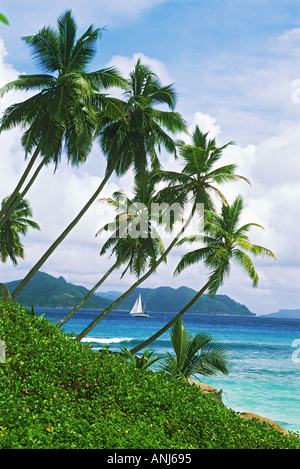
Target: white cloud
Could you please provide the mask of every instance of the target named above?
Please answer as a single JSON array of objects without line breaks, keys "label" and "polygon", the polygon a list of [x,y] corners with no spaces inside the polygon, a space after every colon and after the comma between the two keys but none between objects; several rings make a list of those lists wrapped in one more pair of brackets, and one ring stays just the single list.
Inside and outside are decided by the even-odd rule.
[{"label": "white cloud", "polygon": [[109,67],[113,66],[117,68],[126,79],[133,70],[135,65],[139,58],[143,65],[147,65],[153,73],[157,75],[163,85],[168,85],[174,83],[174,78],[171,77],[168,71],[165,66],[160,60],[153,58],[147,56],[141,52],[137,52],[130,57],[126,56],[114,55],[106,66]]},{"label": "white cloud", "polygon": [[277,38],[275,38],[275,43],[280,46],[280,50],[284,52],[288,51],[289,49],[289,53],[293,52],[296,56],[300,54],[300,28],[293,28],[286,31],[281,35]]},{"label": "white cloud", "polygon": [[90,0],[83,5],[81,1],[77,0],[70,2],[66,0],[53,0],[50,2],[44,2],[42,6],[39,0],[30,0],[26,5],[26,9],[20,15],[16,14],[20,0],[16,0],[12,5],[6,5],[5,12],[10,21],[11,27],[18,31],[18,37],[36,32],[42,28],[45,24],[55,25],[57,17],[67,10],[71,9],[78,25],[80,29],[85,30],[89,24],[93,23],[97,27],[109,26],[109,29],[126,25],[135,22],[153,8],[171,0]]},{"label": "white cloud", "polygon": [[5,58],[8,54],[3,40],[0,36],[0,87],[4,86],[7,83],[17,78],[18,73],[14,70],[13,66],[7,63],[5,59]]},{"label": "white cloud", "polygon": [[[242,222],[256,222],[265,226],[265,231],[256,229],[251,232],[251,239],[273,250],[277,256],[277,260],[256,260],[260,278],[259,289],[252,290],[251,281],[234,266],[231,276],[220,291],[247,305],[251,310],[259,313],[270,312],[283,308],[299,307],[300,256],[298,247],[300,210],[299,197],[300,104],[296,106],[291,99],[291,79],[297,77],[298,64],[292,64],[290,59],[298,54],[296,46],[300,30],[292,30],[276,42],[281,45],[281,55],[287,54],[280,62],[265,62],[256,70],[253,63],[240,69],[239,75],[235,68],[212,81],[208,73],[208,78],[214,88],[225,93],[220,101],[220,93],[210,108],[200,106],[201,100],[190,87],[190,95],[194,100],[193,106],[188,106],[188,113],[191,117],[191,130],[196,125],[223,144],[247,131],[247,145],[236,144],[225,149],[222,164],[234,162],[238,165],[238,173],[251,179],[252,188],[243,182],[224,187],[224,192],[230,203],[239,192],[245,197],[245,211]],[[33,218],[43,227],[40,233],[31,230],[24,241],[26,258],[15,270],[10,263],[0,265],[0,278],[6,281],[23,277],[34,263],[79,210],[100,183],[105,162],[96,148],[85,167],[76,170],[62,163],[54,176],[51,167],[44,169],[28,195],[33,211]],[[92,286],[111,265],[109,258],[98,256],[102,240],[95,238],[95,234],[100,225],[110,219],[112,213],[102,204],[96,202],[74,230],[49,259],[42,269],[56,276],[62,275],[71,282]],[[0,196],[4,197],[14,186],[24,168],[24,155],[20,143],[20,131],[16,129],[0,135],[1,155],[1,175]],[[166,266],[161,265],[156,274],[147,281],[144,286],[170,285],[176,287],[186,285],[196,289],[203,285],[206,277],[202,265],[187,270],[178,277],[173,278],[173,271],[179,259],[179,251],[174,250]],[[115,65],[125,76],[130,73],[138,57],[156,73],[165,85],[175,81],[163,63],[142,53],[136,53],[128,57],[114,55],[108,65]],[[118,5],[121,12],[134,16],[161,2],[134,2],[102,2],[103,9]],[[4,44],[0,40],[0,85],[17,78],[18,72],[6,62],[7,53]],[[108,196],[120,185],[126,192],[132,183],[132,173],[128,172],[120,181],[111,180],[101,195]],[[120,272],[115,272],[103,288],[123,290],[133,282],[128,275],[120,282]],[[170,168],[180,169],[180,161],[175,162],[172,156],[162,154],[162,163]],[[1,102],[1,112],[11,103],[20,99],[15,93],[9,93]],[[279,126],[278,109],[282,109],[283,117]],[[203,87],[211,100],[210,88]],[[292,44],[292,51],[289,55],[287,46]],[[270,114],[275,109],[273,122]],[[292,117],[293,121],[286,119],[287,115]],[[197,112],[204,107],[206,112]]]},{"label": "white cloud", "polygon": [[191,127],[190,133],[191,132],[193,132],[195,127],[198,126],[203,133],[205,133],[209,132],[208,138],[211,139],[217,138],[221,132],[220,126],[216,124],[216,118],[209,116],[211,115],[200,113],[202,112],[199,112],[195,113],[193,121],[190,127]]}]

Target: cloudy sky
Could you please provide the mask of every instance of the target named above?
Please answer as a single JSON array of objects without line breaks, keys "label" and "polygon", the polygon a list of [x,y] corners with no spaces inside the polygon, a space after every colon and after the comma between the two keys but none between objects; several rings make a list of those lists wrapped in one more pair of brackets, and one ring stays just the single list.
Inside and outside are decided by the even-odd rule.
[{"label": "cloudy sky", "polygon": [[[230,296],[259,315],[284,309],[300,308],[300,223],[300,18],[300,5],[298,0],[170,0],[87,0],[83,3],[76,0],[53,0],[49,2],[13,0],[4,4],[2,11],[9,18],[10,26],[0,24],[0,86],[14,79],[21,73],[39,73],[21,36],[37,33],[44,25],[55,25],[57,17],[67,9],[71,8],[81,34],[91,23],[96,27],[105,27],[93,65],[94,70],[113,64],[127,77],[138,57],[152,68],[164,84],[174,83],[178,96],[177,111],[181,113],[192,129],[197,124],[221,145],[231,140],[236,143],[224,152],[223,162],[234,162],[240,167],[238,172],[251,180],[251,187],[244,183],[222,188],[230,202],[240,193],[246,202],[243,222],[261,223],[266,230],[253,229],[250,234],[252,241],[266,246],[276,254],[277,260],[255,259],[260,279],[258,288],[254,290],[245,274],[233,266],[230,277],[218,292]],[[26,258],[15,267],[9,262],[0,265],[0,281],[8,281],[22,278],[79,211],[100,183],[105,169],[105,159],[96,143],[87,163],[76,170],[62,163],[54,175],[51,167],[45,168],[27,196],[33,210],[33,217],[41,227],[41,232],[30,231],[24,240]],[[113,260],[98,255],[104,239],[94,237],[97,229],[114,214],[98,200],[73,231],[44,265],[41,270],[57,277],[61,275],[68,281],[91,288],[108,268]],[[21,129],[0,134],[0,198],[5,197],[14,187],[24,167],[24,154],[20,143]],[[183,251],[174,250],[166,266],[162,266],[141,286],[151,288],[167,285],[177,288],[182,285],[198,289],[204,284],[206,273],[201,265],[185,271],[175,279],[172,274]],[[129,274],[120,281],[120,272],[115,272],[101,289],[124,291],[134,280]],[[113,176],[101,196],[110,196],[118,187],[127,190],[132,186],[132,175],[129,171],[120,181]],[[12,92],[0,101],[0,113],[10,104],[25,97]],[[162,152],[161,159],[163,167],[180,169],[180,164]],[[166,246],[171,239],[165,238]]]}]

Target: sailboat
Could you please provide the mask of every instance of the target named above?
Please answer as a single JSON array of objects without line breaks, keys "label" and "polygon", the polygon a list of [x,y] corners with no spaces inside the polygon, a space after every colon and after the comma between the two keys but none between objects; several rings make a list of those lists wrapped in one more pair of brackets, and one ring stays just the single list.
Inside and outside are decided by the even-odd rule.
[{"label": "sailboat", "polygon": [[138,317],[149,317],[149,315],[144,312],[146,311],[143,311],[141,296],[142,295],[139,295],[130,313],[131,316]]}]

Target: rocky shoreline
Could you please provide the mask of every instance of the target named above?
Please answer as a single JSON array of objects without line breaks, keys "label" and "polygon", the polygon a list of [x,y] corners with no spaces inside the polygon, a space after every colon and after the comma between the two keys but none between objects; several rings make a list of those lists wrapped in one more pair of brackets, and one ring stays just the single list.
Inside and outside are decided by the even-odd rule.
[{"label": "rocky shoreline", "polygon": [[[242,411],[244,412],[240,412],[236,413],[242,418],[247,419],[257,419],[257,420],[262,422],[266,422],[268,425],[273,426],[279,431],[288,436],[289,435],[289,431],[285,429],[278,424],[274,421],[270,419],[248,411]],[[205,384],[196,380],[189,378],[188,381],[191,385],[195,385],[201,388],[202,392],[206,394],[210,394],[214,395],[217,399],[218,400],[220,400],[221,396],[221,391],[218,391],[217,389],[210,385]]]}]

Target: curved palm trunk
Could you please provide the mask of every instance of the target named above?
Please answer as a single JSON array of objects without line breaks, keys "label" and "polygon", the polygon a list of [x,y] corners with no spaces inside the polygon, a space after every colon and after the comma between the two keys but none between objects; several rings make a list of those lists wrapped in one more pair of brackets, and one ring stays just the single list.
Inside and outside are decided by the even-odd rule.
[{"label": "curved palm trunk", "polygon": [[7,211],[6,213],[0,221],[0,228],[1,228],[10,216],[17,206],[18,204],[24,197],[34,182],[42,168],[44,167],[46,161],[45,157],[38,166],[30,180],[21,194],[17,195],[15,199],[12,203],[10,207]]},{"label": "curved palm trunk", "polygon": [[164,260],[175,245],[178,241],[190,223],[195,213],[196,205],[194,205],[192,209],[191,213],[186,222],[169,246],[162,255],[152,268],[138,280],[122,295],[116,300],[107,308],[90,323],[78,336],[76,336],[75,340],[79,341],[89,333],[107,314],[117,306],[125,299],[145,280],[149,277]]},{"label": "curved palm trunk", "polygon": [[210,279],[202,288],[192,299],[184,308],[173,317],[173,319],[157,332],[149,338],[147,339],[143,342],[132,349],[129,351],[133,354],[139,351],[150,344],[158,338],[164,333],[171,327],[172,327],[177,320],[201,297],[208,288],[209,287],[212,280]]},{"label": "curved palm trunk", "polygon": [[12,299],[15,300],[16,298],[31,279],[39,269],[46,261],[63,240],[64,240],[69,233],[77,224],[99,195],[113,172],[117,164],[117,160],[115,163],[106,174],[103,180],[98,188],[93,195],[78,214],[68,226],[50,247],[35,265],[29,272],[12,293]]},{"label": "curved palm trunk", "polygon": [[62,326],[80,309],[88,300],[99,287],[108,277],[122,262],[129,250],[122,256],[122,258],[121,259],[116,261],[114,264],[106,273],[95,285],[79,303],[63,318],[57,323],[57,327],[61,327]]},{"label": "curved palm trunk", "polygon": [[[35,151],[27,166],[20,179],[13,192],[10,196],[7,202],[0,212],[0,220],[6,214],[8,210],[14,202],[19,192],[30,172],[38,156],[40,151],[39,146],[38,146]],[[2,225],[2,219],[1,221],[1,227]]]}]

